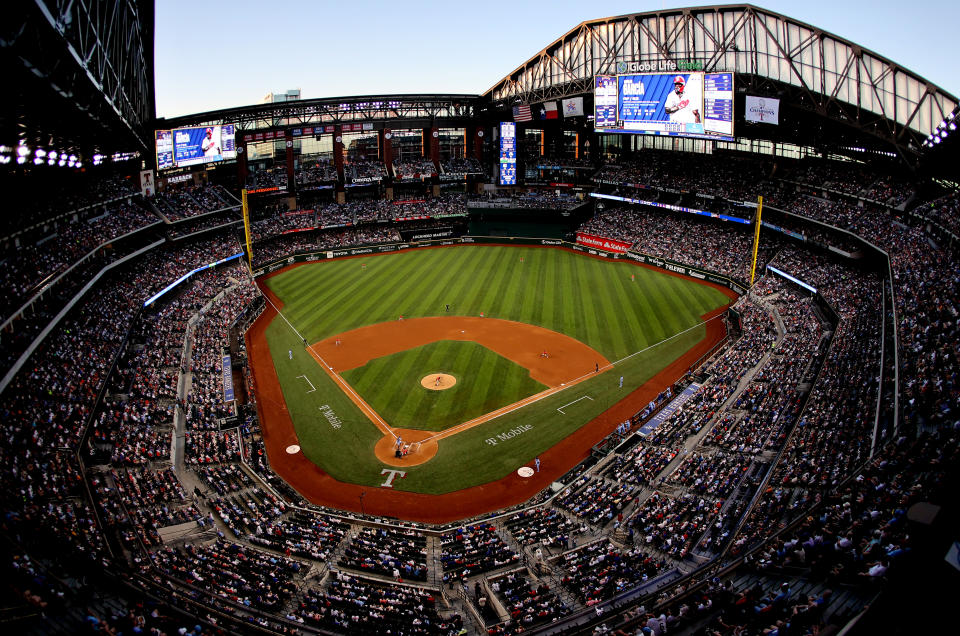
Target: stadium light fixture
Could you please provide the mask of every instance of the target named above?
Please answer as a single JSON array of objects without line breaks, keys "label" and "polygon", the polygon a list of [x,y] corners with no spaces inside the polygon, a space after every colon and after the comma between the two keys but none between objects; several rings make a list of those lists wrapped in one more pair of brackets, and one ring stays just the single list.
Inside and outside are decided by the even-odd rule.
[{"label": "stadium light fixture", "polygon": [[26,160],[27,159],[23,156],[18,156],[17,161],[18,164],[24,164]]},{"label": "stadium light fixture", "polygon": [[77,160],[75,155],[71,154],[68,159],[70,162],[74,162]]},{"label": "stadium light fixture", "polygon": [[58,162],[58,166],[60,167],[63,167],[66,163],[66,161],[62,156]]},{"label": "stadium light fixture", "polygon": [[49,166],[53,166],[56,162],[57,161],[53,158],[49,158],[47,159],[47,163]]},{"label": "stadium light fixture", "polygon": [[53,150],[49,152],[48,155],[51,159],[57,159],[58,155],[58,153],[54,150]]},{"label": "stadium light fixture", "polygon": [[35,157],[34,160],[34,164],[37,165],[44,163],[44,161],[43,159],[39,157]]},{"label": "stadium light fixture", "polygon": [[956,124],[955,122],[951,122],[949,125],[949,129],[952,131],[955,131],[956,129]]},{"label": "stadium light fixture", "polygon": [[26,157],[30,152],[29,148],[25,145],[20,145],[17,149],[17,153],[19,157]]},{"label": "stadium light fixture", "polygon": [[46,152],[45,150],[41,148],[37,148],[34,153],[36,157],[40,158],[44,158],[46,156]]},{"label": "stadium light fixture", "polygon": [[935,145],[936,144],[939,144],[941,140],[940,137],[936,137],[934,140]]}]

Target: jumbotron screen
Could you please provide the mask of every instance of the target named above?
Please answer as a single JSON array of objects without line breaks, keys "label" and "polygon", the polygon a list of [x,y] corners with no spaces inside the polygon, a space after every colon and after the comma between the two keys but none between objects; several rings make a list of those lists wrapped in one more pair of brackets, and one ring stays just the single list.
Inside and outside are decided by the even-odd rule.
[{"label": "jumbotron screen", "polygon": [[217,162],[236,158],[235,124],[207,126],[156,131],[157,168],[161,170],[168,168],[181,167]]},{"label": "jumbotron screen", "polygon": [[661,135],[730,140],[734,140],[733,119],[734,87],[732,73],[681,72],[673,73],[643,74],[595,77],[595,127],[597,132]]}]

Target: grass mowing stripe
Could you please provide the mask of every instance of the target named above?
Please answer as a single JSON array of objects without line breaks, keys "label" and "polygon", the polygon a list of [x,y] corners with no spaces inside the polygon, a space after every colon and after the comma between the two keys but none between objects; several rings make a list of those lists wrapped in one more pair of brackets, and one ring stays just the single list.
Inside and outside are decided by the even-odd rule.
[{"label": "grass mowing stripe", "polygon": [[539,250],[542,263],[538,270],[537,285],[537,290],[539,301],[538,305],[534,308],[535,312],[532,316],[531,324],[556,325],[555,315],[557,298],[557,285],[553,284],[556,280],[558,250]]},{"label": "grass mowing stripe", "polygon": [[[635,297],[639,293],[634,271],[637,267],[628,267],[622,276],[615,277],[613,282],[616,293],[616,312],[621,315],[625,337],[624,347],[635,351],[646,346],[648,342],[643,327],[642,313],[634,307]],[[634,275],[634,280],[629,279],[630,274]]]},{"label": "grass mowing stripe", "polygon": [[[596,296],[588,302],[580,302],[583,320],[577,324],[578,330],[576,337],[582,340],[581,334],[584,332],[597,334],[597,339],[599,346],[595,348],[602,353],[609,359],[617,359],[609,344],[609,333],[605,330],[601,330],[598,319]],[[590,274],[593,264],[600,262],[593,259],[576,259],[573,264],[578,274],[578,283],[580,288],[578,296],[583,297],[583,291],[592,286],[593,280]]]},{"label": "grass mowing stripe", "polygon": [[614,318],[604,321],[604,328],[610,340],[610,349],[618,359],[629,353],[628,336],[624,328],[624,322],[622,313],[618,311],[617,303],[614,298],[617,293],[617,287],[614,281],[609,279],[618,279],[622,274],[624,269],[619,263],[614,268],[610,268],[606,275],[598,270],[598,276],[603,276],[606,280],[598,281],[597,286],[598,304],[604,315]]},{"label": "grass mowing stripe", "polygon": [[424,285],[430,292],[425,298],[425,307],[428,314],[434,306],[438,314],[444,312],[445,305],[451,302],[451,298],[456,296],[459,290],[465,283],[456,264],[462,262],[455,253],[448,253],[448,250],[430,250],[438,253],[433,266],[433,277],[424,281]]}]

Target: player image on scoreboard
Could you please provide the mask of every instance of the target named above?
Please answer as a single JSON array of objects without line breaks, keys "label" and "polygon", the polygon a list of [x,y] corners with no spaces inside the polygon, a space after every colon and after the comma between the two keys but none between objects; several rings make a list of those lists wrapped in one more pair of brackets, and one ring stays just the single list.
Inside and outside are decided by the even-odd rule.
[{"label": "player image on scoreboard", "polygon": [[[671,122],[686,124],[702,124],[703,102],[703,83],[701,74],[692,74],[688,75],[678,74],[673,77],[673,89],[666,98],[664,105],[664,112],[668,114]],[[689,131],[692,132],[702,132],[702,128],[700,131]]]}]

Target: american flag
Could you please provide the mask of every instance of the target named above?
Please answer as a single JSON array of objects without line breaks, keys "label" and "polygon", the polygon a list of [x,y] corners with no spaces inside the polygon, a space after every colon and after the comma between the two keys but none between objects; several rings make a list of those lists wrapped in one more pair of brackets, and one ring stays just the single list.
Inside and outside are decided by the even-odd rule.
[{"label": "american flag", "polygon": [[514,106],[513,111],[514,120],[519,122],[522,121],[532,121],[532,116],[529,104],[528,105]]}]

